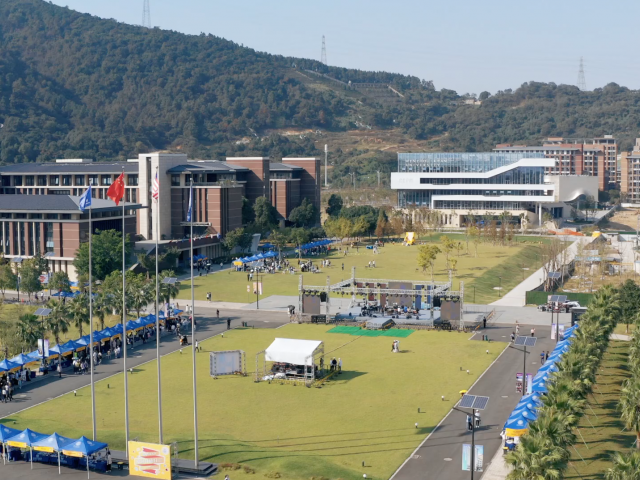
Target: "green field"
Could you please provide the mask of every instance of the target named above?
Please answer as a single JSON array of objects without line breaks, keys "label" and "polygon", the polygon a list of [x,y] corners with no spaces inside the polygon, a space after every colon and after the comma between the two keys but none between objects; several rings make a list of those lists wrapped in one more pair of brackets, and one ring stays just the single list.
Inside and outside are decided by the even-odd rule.
[{"label": "green field", "polygon": [[[262,477],[307,480],[311,477],[358,479],[365,473],[371,478],[388,478],[451,408],[460,390],[468,388],[505,347],[504,343],[494,343],[487,355],[485,343],[468,341],[468,335],[450,332],[418,331],[400,340],[401,353],[391,353],[392,337],[362,337],[328,332],[328,326],[291,324],[279,329],[236,329],[201,343],[204,351],[198,354],[198,378],[200,458],[205,461],[239,464],[247,468],[231,472],[233,480]],[[253,376],[210,379],[208,350],[241,349],[245,351],[249,372],[255,371],[255,354],[268,346],[277,337],[324,340],[327,357],[341,357],[344,373],[319,388],[253,382]],[[191,355],[176,353],[163,358],[163,395],[165,442],[178,441],[181,457],[192,458]],[[57,432],[66,436],[91,435],[90,391],[85,387],[74,397],[71,393],[1,421],[17,428],[29,428],[43,432]],[[130,377],[130,400],[131,436],[145,441],[157,442],[156,364],[152,362],[137,369]],[[124,426],[122,377],[106,379],[96,385],[97,401],[98,437],[115,449],[124,448]]]},{"label": "green field", "polygon": [[[464,243],[458,257],[456,250],[449,256],[458,260],[457,267],[454,277],[454,288],[458,288],[459,281],[464,281],[466,301],[470,303],[491,303],[499,298],[499,291],[494,288],[502,285],[502,292],[506,293],[531,273],[541,266],[539,238],[529,243],[518,243],[512,246],[505,246],[483,243],[478,246],[478,258],[474,254],[474,247],[470,243],[470,254],[466,253],[463,235],[451,235],[455,240]],[[371,250],[350,248],[346,258],[341,251],[333,251],[328,257],[333,265],[316,274],[303,274],[303,280],[306,285],[326,286],[326,276],[330,277],[332,283],[351,277],[351,267],[356,266],[356,276],[362,278],[379,278],[403,280],[431,280],[430,271],[426,275],[416,266],[417,246],[404,247],[399,244],[388,244],[375,255]],[[247,273],[226,271],[195,278],[195,295],[197,300],[206,300],[206,292],[211,292],[214,301],[249,303],[256,301],[256,295],[247,293]],[[299,275],[277,274],[260,276],[263,283],[263,298],[273,295],[297,295]],[[437,259],[434,271],[434,279],[442,281],[449,279],[445,257],[442,253]],[[183,281],[178,299],[190,299],[190,284]],[[376,263],[376,269],[366,267],[373,259]],[[292,264],[297,267],[297,260],[290,258]],[[322,257],[312,257],[319,264]]]},{"label": "green field", "polygon": [[593,394],[588,397],[588,407],[578,426],[580,433],[584,439],[585,445],[579,435],[574,449],[570,449],[571,453],[570,465],[565,474],[565,479],[600,479],[604,477],[605,470],[611,466],[611,456],[618,451],[627,451],[633,448],[635,433],[624,429],[624,424],[620,419],[620,413],[617,408],[622,381],[628,378],[629,374],[627,367],[628,342],[612,342],[605,354],[596,382]]}]

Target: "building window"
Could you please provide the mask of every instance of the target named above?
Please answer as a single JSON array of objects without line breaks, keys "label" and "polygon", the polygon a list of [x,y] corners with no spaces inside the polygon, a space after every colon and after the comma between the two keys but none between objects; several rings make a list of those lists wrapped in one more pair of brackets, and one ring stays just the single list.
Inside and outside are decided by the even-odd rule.
[{"label": "building window", "polygon": [[101,178],[101,184],[105,186],[107,186],[111,185],[112,181],[112,176],[110,175],[102,175]]},{"label": "building window", "polygon": [[128,185],[131,186],[138,186],[138,175],[136,174],[131,174],[129,175],[128,176]]},{"label": "building window", "polygon": [[51,175],[50,178],[50,185],[53,186],[58,186],[60,185],[59,180],[59,176],[57,175]]},{"label": "building window", "polygon": [[2,179],[2,185],[3,187],[7,187],[11,186],[11,177],[9,176],[3,176]]},{"label": "building window", "polygon": [[53,223],[48,222],[44,224],[45,236],[45,250],[48,254],[48,252],[54,252],[54,242],[53,227]]},{"label": "building window", "polygon": [[180,175],[171,175],[171,185],[174,186],[180,186]]},{"label": "building window", "polygon": [[22,176],[14,176],[14,186],[22,186],[23,182],[23,180]]},{"label": "building window", "polygon": [[78,186],[84,186],[85,182],[85,178],[84,175],[75,175],[75,185]]},{"label": "building window", "polygon": [[56,195],[71,195],[71,191],[69,190],[53,190],[49,193]]},{"label": "building window", "polygon": [[47,179],[46,175],[38,175],[37,180],[38,186],[46,186],[47,184]]},{"label": "building window", "polygon": [[33,213],[35,214],[31,214],[30,218],[35,219],[42,219],[42,214],[40,213]]},{"label": "building window", "polygon": [[91,175],[88,177],[89,181],[89,185],[96,186],[98,185],[98,176],[96,175]]},{"label": "building window", "polygon": [[58,214],[46,214],[46,218],[49,219],[58,219]]},{"label": "building window", "polygon": [[62,185],[65,186],[71,186],[72,184],[72,176],[70,175],[63,175],[62,178]]},{"label": "building window", "polygon": [[62,220],[71,220],[72,217],[71,214],[62,214],[61,217]]},{"label": "building window", "polygon": [[29,176],[25,176],[25,185],[28,186],[34,186],[34,176],[32,175],[27,175]]}]

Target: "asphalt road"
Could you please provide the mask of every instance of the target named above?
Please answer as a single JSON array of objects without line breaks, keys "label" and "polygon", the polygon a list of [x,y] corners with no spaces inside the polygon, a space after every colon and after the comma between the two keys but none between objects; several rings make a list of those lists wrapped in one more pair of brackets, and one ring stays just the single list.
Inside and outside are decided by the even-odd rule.
[{"label": "asphalt road", "polygon": [[[470,390],[469,394],[491,397],[486,410],[481,413],[482,425],[475,433],[476,445],[484,445],[484,471],[502,444],[500,436],[504,423],[517,404],[521,396],[515,389],[516,373],[523,371],[524,353],[521,348],[509,345]],[[462,470],[462,444],[471,444],[471,433],[467,430],[466,413],[452,409],[449,414],[396,473],[392,478],[396,480],[466,480],[470,478],[471,472]],[[527,372],[535,373],[540,366],[540,354],[542,350],[552,350],[555,346],[555,340],[550,339],[550,326],[536,326],[537,344],[527,356]],[[482,335],[487,334],[492,341],[508,342],[513,326],[489,325],[486,330],[482,330],[473,337],[472,341],[482,341]],[[487,342],[487,350],[504,349],[504,343]],[[480,479],[483,473],[475,472],[474,479]],[[520,330],[529,333],[530,327]]]},{"label": "asphalt road", "polygon": [[[63,377],[59,378],[57,374],[49,374],[46,379],[24,384],[22,390],[15,390],[12,403],[0,403],[0,420],[20,411],[90,384],[90,375],[75,375],[63,372]],[[232,321],[231,327],[241,326],[241,321],[247,321],[248,325],[258,328],[275,328],[289,322],[287,314],[278,312],[259,312],[236,310],[220,311],[220,320],[216,319],[216,309],[201,309],[196,314],[197,325],[196,338],[201,341],[218,334],[226,330],[226,322],[229,317]],[[132,368],[155,359],[156,355],[156,345],[155,338],[145,344],[137,342],[135,348],[127,350],[127,367]],[[102,364],[97,367],[94,373],[95,382],[123,371],[123,363],[121,359],[104,360]],[[180,349],[177,336],[168,334],[162,337],[162,341],[160,349],[162,356]],[[65,371],[72,372],[72,368]]]}]

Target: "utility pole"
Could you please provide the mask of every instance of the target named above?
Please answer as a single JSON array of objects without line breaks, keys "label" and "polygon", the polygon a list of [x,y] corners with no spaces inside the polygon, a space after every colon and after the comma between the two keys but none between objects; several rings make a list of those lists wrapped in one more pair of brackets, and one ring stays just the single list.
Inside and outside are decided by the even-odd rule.
[{"label": "utility pole", "polygon": [[381,175],[380,177],[381,171],[379,170],[377,170],[377,183],[379,188],[381,184]]},{"label": "utility pole", "polygon": [[325,157],[325,188],[329,187],[328,186],[328,146],[326,143],[324,147]]},{"label": "utility pole", "polygon": [[323,34],[322,38],[322,42],[321,59],[321,63],[325,65],[327,65],[327,57],[326,50],[325,37]]},{"label": "utility pole", "polygon": [[579,70],[578,78],[577,83],[578,88],[582,91],[586,91],[586,83],[584,70],[583,61],[583,57],[580,57]]}]

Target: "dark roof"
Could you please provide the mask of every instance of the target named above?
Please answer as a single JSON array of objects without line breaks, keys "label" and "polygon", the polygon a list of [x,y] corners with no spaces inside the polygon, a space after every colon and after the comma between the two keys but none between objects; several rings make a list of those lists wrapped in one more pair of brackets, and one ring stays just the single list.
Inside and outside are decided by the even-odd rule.
[{"label": "dark roof", "polygon": [[288,171],[299,170],[303,170],[303,168],[295,165],[291,165],[283,163],[279,163],[273,162],[275,163],[270,163],[270,168],[269,166],[270,171]]},{"label": "dark roof", "polygon": [[[60,211],[69,212],[74,211],[78,212],[79,196],[59,195],[35,195],[13,194],[4,194],[0,196],[0,211],[25,212],[39,211],[44,212],[56,212]],[[123,205],[117,206],[113,201],[94,198],[92,200],[92,210],[107,211],[105,210],[121,209]],[[126,208],[141,208],[141,204],[127,204]]]},{"label": "dark roof", "polygon": [[230,165],[224,162],[217,160],[195,160],[184,164],[178,165],[167,170],[167,173],[204,173],[208,172],[215,173],[233,172],[242,171],[248,171],[249,169],[245,167]]},{"label": "dark roof", "polygon": [[103,162],[81,163],[52,163],[29,163],[1,166],[0,169],[0,174],[92,174],[120,174],[124,166],[125,173],[138,173],[138,162],[125,162],[107,163]]}]

